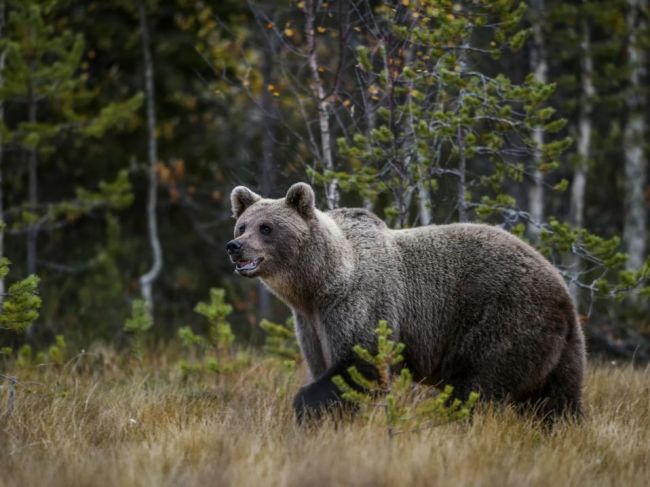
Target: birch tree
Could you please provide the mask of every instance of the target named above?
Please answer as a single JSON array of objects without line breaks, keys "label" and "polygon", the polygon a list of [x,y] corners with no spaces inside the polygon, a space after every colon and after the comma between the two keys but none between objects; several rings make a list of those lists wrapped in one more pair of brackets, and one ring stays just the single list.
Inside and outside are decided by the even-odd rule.
[{"label": "birch tree", "polygon": [[627,117],[624,133],[625,212],[623,237],[625,249],[629,256],[627,264],[628,269],[637,269],[642,265],[646,257],[647,223],[647,210],[644,193],[647,182],[647,157],[644,151],[647,138],[646,118],[647,114],[647,104],[644,92],[646,80],[646,48],[642,42],[642,35],[646,33],[647,25],[645,18],[648,14],[647,0],[627,0],[627,27],[629,33],[627,43],[627,58],[629,73],[629,85],[625,98]]},{"label": "birch tree", "polygon": [[[594,72],[589,21],[583,16],[579,21],[580,43],[580,84],[581,92],[579,109],[577,147],[578,151],[571,188],[570,211],[570,222],[577,228],[584,228],[584,214],[587,177],[592,144],[592,131],[593,101],[596,94],[594,84]],[[581,260],[574,256],[572,262],[576,279],[580,275],[581,265]],[[574,300],[578,301],[579,290],[574,281],[570,287]]]},{"label": "birch tree", "polygon": [[148,183],[146,213],[149,241],[152,253],[153,262],[149,270],[139,278],[143,298],[151,315],[153,316],[154,305],[153,294],[153,284],[160,274],[163,266],[162,250],[158,233],[157,202],[158,185],[157,166],[158,159],[157,148],[156,121],[154,74],[154,67],[152,58],[145,0],[140,0],[138,4],[138,10],[140,25],[144,72],[146,105],[148,164]]},{"label": "birch tree", "polygon": [[[321,142],[321,159],[324,170],[330,172],[334,171],[332,136],[330,125],[330,109],[329,96],[326,92],[320,74],[320,67],[318,62],[316,40],[316,17],[323,0],[306,0],[304,9],[305,19],[305,30],[307,49],[307,56],[311,77],[312,88],[317,107]],[[326,185],[326,196],[328,207],[333,209],[338,207],[340,198],[337,178],[331,178]]]},{"label": "birch tree", "polygon": [[[536,147],[540,148],[534,152],[534,161],[531,178],[531,184],[529,192],[529,211],[532,222],[529,226],[529,232],[531,239],[536,240],[539,235],[539,226],[544,220],[544,174],[541,169],[541,148],[544,143],[544,131],[539,125],[532,128],[532,137]],[[532,20],[532,39],[530,51],[530,59],[531,69],[537,82],[543,84],[548,83],[548,66],[545,40],[544,35],[544,0],[534,0],[529,3]]]}]

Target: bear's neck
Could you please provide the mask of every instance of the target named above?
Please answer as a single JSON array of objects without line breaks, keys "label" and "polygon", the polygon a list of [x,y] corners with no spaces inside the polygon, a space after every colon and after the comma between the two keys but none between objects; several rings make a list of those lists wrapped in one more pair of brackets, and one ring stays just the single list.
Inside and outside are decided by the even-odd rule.
[{"label": "bear's neck", "polygon": [[265,284],[282,300],[293,309],[307,315],[315,314],[322,308],[328,308],[340,297],[345,296],[352,283],[355,267],[354,250],[340,228],[329,216],[317,210],[316,217],[313,223],[310,239],[303,246],[296,266],[279,275],[264,279]]}]

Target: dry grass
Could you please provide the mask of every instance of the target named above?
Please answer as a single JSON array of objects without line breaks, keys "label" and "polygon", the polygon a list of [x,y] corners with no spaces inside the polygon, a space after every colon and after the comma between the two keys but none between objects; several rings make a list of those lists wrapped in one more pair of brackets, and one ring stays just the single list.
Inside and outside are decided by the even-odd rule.
[{"label": "dry grass", "polygon": [[248,486],[271,485],[417,485],[456,486],[477,485],[513,486],[604,485],[647,486],[650,479],[650,370],[607,365],[591,366],[587,387],[588,416],[582,424],[562,424],[549,433],[509,410],[482,407],[469,423],[440,426],[424,433],[408,433],[389,440],[379,421],[354,421],[336,425],[328,423],[307,431],[293,424],[290,399],[301,378],[288,376],[273,360],[257,358],[249,369],[218,379],[183,384],[178,375],[178,366],[157,359],[138,372],[93,363],[85,372],[71,367],[61,370],[23,371],[14,415],[0,422],[0,485],[103,485],[128,486],[175,485],[225,485]]}]

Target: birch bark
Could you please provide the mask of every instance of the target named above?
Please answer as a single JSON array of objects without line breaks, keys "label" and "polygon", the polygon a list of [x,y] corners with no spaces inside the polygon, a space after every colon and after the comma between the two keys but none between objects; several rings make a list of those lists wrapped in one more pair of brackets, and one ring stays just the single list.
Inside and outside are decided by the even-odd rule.
[{"label": "birch bark", "polygon": [[[323,166],[326,171],[334,171],[334,166],[332,151],[332,146],[329,116],[330,107],[320,75],[316,51],[315,28],[316,13],[320,1],[308,0],[305,3],[307,52],[308,62],[311,74],[314,95],[317,101],[318,115],[321,138],[321,157]],[[340,198],[338,182],[335,177],[329,183],[326,188],[326,196],[329,209],[333,209],[338,207]]]},{"label": "birch bark", "polygon": [[[539,228],[536,224],[543,222],[544,218],[544,179],[543,174],[538,168],[540,162],[541,154],[540,149],[544,143],[544,135],[540,126],[533,129],[532,137],[537,148],[534,158],[534,168],[532,176],[532,182],[529,193],[529,214],[534,224],[529,225],[529,234],[532,241],[537,240],[539,235]],[[532,69],[536,80],[541,83],[546,83],[548,68],[543,31],[543,22],[541,15],[544,9],[544,0],[537,0],[531,3],[531,9],[536,17],[532,27],[532,43],[530,59]]]},{"label": "birch bark", "polygon": [[150,38],[147,21],[147,14],[144,0],[140,0],[138,5],[145,76],[145,88],[148,144],[148,193],[146,213],[149,239],[153,257],[153,262],[149,271],[140,277],[141,290],[143,298],[153,316],[154,305],[153,296],[153,284],[158,277],[163,267],[162,251],[158,232],[157,209],[157,201],[158,181],[156,167],[158,158],[157,149],[155,101],[154,68],[150,47]]},{"label": "birch bark", "polygon": [[[593,80],[593,62],[590,38],[589,23],[583,19],[580,24],[581,40],[580,50],[581,64],[581,93],[578,126],[578,160],[575,168],[573,182],[571,188],[570,213],[570,220],[573,226],[581,229],[584,225],[584,208],[589,159],[591,155],[592,137],[592,128],[593,100],[596,93]],[[578,279],[581,271],[581,260],[574,256],[571,263],[574,279]],[[580,288],[574,283],[570,283],[570,290],[575,302],[579,301]]]},{"label": "birch bark", "polygon": [[643,94],[645,75],[646,52],[640,42],[640,33],[646,28],[643,16],[647,9],[647,0],[628,0],[627,22],[629,35],[627,46],[628,63],[630,72],[629,86],[626,98],[628,116],[624,132],[625,161],[624,165],[625,181],[625,209],[623,238],[625,249],[629,256],[627,264],[628,269],[638,269],[645,259],[647,232],[646,207],[644,195],[647,177],[647,158],[644,152],[644,144],[646,140],[646,122],[645,117],[646,101]]}]

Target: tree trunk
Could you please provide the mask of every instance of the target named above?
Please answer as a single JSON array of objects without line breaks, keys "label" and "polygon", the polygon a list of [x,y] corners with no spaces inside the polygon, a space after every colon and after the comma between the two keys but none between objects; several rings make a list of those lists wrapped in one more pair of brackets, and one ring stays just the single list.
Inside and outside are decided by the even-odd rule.
[{"label": "tree trunk", "polygon": [[148,188],[147,213],[148,232],[153,258],[153,262],[149,271],[140,277],[140,281],[143,299],[153,317],[154,305],[152,288],[163,267],[162,253],[158,230],[157,213],[157,196],[158,184],[156,166],[158,158],[157,151],[156,124],[154,70],[150,47],[150,41],[146,13],[146,8],[143,0],[140,0],[138,4],[145,76],[145,87],[148,142]]},{"label": "tree trunk", "polygon": [[[368,84],[364,77],[361,86],[361,95],[363,100],[365,120],[366,120],[365,137],[370,142],[371,138],[370,134],[376,126],[376,107],[372,99],[368,94]],[[374,202],[367,196],[363,198],[363,208],[364,208],[370,211],[374,211]],[[370,148],[370,143],[368,143],[368,148]]]},{"label": "tree trunk", "polygon": [[[307,0],[305,3],[306,25],[305,33],[307,42],[308,56],[308,62],[311,73],[314,95],[317,101],[317,105],[319,117],[319,124],[321,136],[321,155],[323,167],[327,171],[334,171],[334,166],[332,152],[331,133],[329,119],[329,103],[321,80],[320,75],[316,52],[315,31],[315,23],[317,6],[318,2],[314,0]],[[335,177],[328,184],[326,190],[326,196],[329,209],[333,209],[338,207],[340,198],[338,186],[338,182]]]},{"label": "tree trunk", "polygon": [[[278,42],[276,36],[271,36],[267,52],[263,59],[262,72],[264,80],[264,88],[262,92],[260,105],[262,125],[261,129],[262,143],[262,156],[260,160],[260,175],[259,186],[260,194],[266,197],[271,197],[274,186],[274,163],[277,132],[275,103],[272,95],[266,87],[273,83],[273,67],[276,57]],[[258,322],[263,319],[271,319],[272,295],[262,282],[258,279],[257,286],[258,295],[257,318]]]},{"label": "tree trunk", "polygon": [[465,197],[466,191],[466,167],[465,142],[465,138],[464,129],[459,125],[458,132],[459,160],[458,171],[457,196],[458,214],[458,221],[462,223],[467,221],[467,206]]},{"label": "tree trunk", "polygon": [[418,190],[418,200],[419,220],[421,225],[428,225],[432,223],[431,199],[429,191],[425,186],[423,182],[420,180],[417,184]]},{"label": "tree trunk", "polygon": [[[593,99],[596,93],[593,81],[593,62],[590,43],[589,23],[583,19],[580,23],[581,35],[582,39],[580,48],[581,68],[581,94],[578,127],[578,160],[576,164],[571,190],[570,213],[570,221],[574,227],[580,228],[584,227],[584,211],[587,176],[589,160],[591,154]],[[574,279],[579,279],[581,268],[581,261],[577,256],[573,256],[571,263]],[[575,283],[571,283],[570,290],[575,302],[579,302],[580,289]]]},{"label": "tree trunk", "polygon": [[646,56],[639,34],[645,29],[643,17],[647,8],[647,2],[643,0],[628,0],[627,24],[629,35],[627,47],[628,62],[630,75],[629,86],[626,98],[626,102],[628,114],[624,134],[625,161],[624,165],[625,179],[625,208],[623,237],[625,249],[629,256],[627,264],[628,269],[638,269],[644,261],[647,235],[646,220],[646,207],[644,195],[646,184],[647,158],[644,153],[644,146],[646,139],[646,123],[645,119],[646,101],[643,94],[645,78],[645,70]]},{"label": "tree trunk", "polygon": [[[543,173],[537,168],[541,162],[541,148],[544,143],[544,135],[541,127],[537,127],[533,129],[532,137],[536,147],[534,159],[534,168],[532,176],[532,184],[529,193],[529,213],[533,223],[529,225],[529,233],[532,241],[537,240],[539,233],[539,229],[536,224],[542,223],[544,219],[544,182]],[[532,43],[530,56],[531,68],[537,81],[543,83],[547,83],[547,71],[548,69],[543,31],[543,23],[542,14],[544,10],[544,4],[543,0],[538,0],[531,3],[531,9],[535,17],[532,28]]]},{"label": "tree trunk", "polygon": [[[30,210],[35,211],[38,204],[38,149],[34,147],[28,150],[28,198]],[[38,227],[36,223],[30,223],[27,232],[26,255],[26,263],[27,273],[31,275],[37,273],[37,247]],[[37,102],[36,95],[30,82],[28,93],[28,119],[31,125],[37,123]]]},{"label": "tree trunk", "polygon": [[[4,141],[0,132],[0,222],[2,222],[4,218],[4,207],[3,178],[4,146]],[[4,39],[5,13],[5,4],[4,0],[0,0],[0,39]],[[4,73],[6,54],[6,48],[0,54],[0,87],[3,87],[4,83]],[[5,292],[5,283],[4,278],[0,277],[0,309],[1,309]],[[4,233],[0,227],[0,261],[4,256]],[[4,103],[2,99],[0,99],[0,124],[4,123]]]}]

